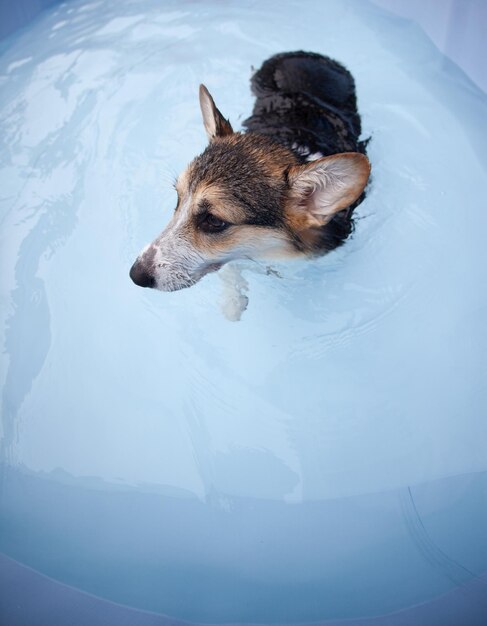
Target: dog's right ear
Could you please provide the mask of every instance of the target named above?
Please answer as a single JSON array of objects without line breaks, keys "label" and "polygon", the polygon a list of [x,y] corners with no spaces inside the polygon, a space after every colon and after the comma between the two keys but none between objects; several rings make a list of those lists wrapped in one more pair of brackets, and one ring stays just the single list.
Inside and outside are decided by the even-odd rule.
[{"label": "dog's right ear", "polygon": [[229,121],[224,119],[221,113],[216,106],[214,100],[205,86],[201,83],[199,90],[199,100],[205,128],[209,141],[211,141],[215,138],[229,135],[233,133],[232,127]]}]

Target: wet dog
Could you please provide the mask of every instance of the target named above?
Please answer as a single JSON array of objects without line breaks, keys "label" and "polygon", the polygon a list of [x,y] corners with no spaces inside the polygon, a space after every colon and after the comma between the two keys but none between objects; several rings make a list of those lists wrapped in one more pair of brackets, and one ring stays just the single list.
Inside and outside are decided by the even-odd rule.
[{"label": "wet dog", "polygon": [[195,158],[178,178],[176,184],[178,199],[174,215],[162,233],[142,251],[130,270],[131,279],[139,286],[171,291],[191,286],[207,274],[236,259],[278,259],[321,255],[341,246],[353,229],[352,211],[363,200],[371,166],[365,154],[365,142],[360,141],[361,125],[356,103],[355,84],[352,76],[342,65],[323,55],[301,52],[277,54],[267,60],[251,79],[252,91],[256,97],[253,113],[244,123],[245,132],[235,132],[229,121],[223,117],[205,86],[200,86],[200,105],[209,144],[203,153]]}]

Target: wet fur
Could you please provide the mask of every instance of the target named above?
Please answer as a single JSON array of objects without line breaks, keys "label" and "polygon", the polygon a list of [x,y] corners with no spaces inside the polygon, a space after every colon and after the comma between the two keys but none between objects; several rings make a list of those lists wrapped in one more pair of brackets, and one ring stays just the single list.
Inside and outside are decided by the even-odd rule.
[{"label": "wet fur", "polygon": [[[138,258],[131,271],[132,279],[138,284],[171,290],[189,286],[210,271],[235,258],[269,258],[322,254],[342,245],[353,229],[352,210],[362,201],[370,167],[364,156],[366,143],[360,140],[361,127],[356,105],[355,86],[351,74],[336,61],[314,53],[297,52],[277,55],[266,61],[252,77],[251,84],[256,99],[252,115],[244,122],[245,133],[235,133],[216,107],[205,87],[200,94],[202,111],[210,143],[204,152],[193,160],[177,181],[178,204],[173,218],[165,230]],[[350,196],[353,201],[326,217],[312,215],[302,201],[304,191],[300,190],[301,179],[316,187],[327,184],[333,189],[333,180],[326,181],[327,174],[317,170],[314,183],[309,162],[314,159],[318,168],[323,156],[339,155],[339,162],[360,170]],[[231,224],[219,234],[202,232],[200,223],[209,214]],[[148,281],[149,273],[154,279],[151,284],[140,284]]]}]

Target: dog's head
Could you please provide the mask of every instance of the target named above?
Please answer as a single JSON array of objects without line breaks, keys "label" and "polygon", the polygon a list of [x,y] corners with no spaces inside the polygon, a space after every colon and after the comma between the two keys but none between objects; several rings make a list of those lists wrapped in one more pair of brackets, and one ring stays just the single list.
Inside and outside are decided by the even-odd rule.
[{"label": "dog's head", "polygon": [[350,206],[363,193],[371,168],[366,157],[358,153],[345,153],[322,158],[302,165],[290,150],[263,135],[234,132],[229,122],[224,119],[204,85],[200,89],[200,104],[209,144],[205,151],[193,160],[176,182],[178,201],[173,217],[162,233],[142,251],[129,272],[136,285],[171,291],[191,286],[208,273],[235,259],[276,259],[317,252],[319,234],[336,213]]}]

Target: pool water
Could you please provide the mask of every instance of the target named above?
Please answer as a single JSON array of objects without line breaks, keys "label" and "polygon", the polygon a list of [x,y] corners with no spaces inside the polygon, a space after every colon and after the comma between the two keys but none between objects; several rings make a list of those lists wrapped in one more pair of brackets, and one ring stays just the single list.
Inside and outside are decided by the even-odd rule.
[{"label": "pool water", "polygon": [[[290,623],[383,615],[431,601],[487,572],[487,406],[486,277],[487,98],[417,27],[361,0],[227,2],[74,0],[51,9],[0,48],[0,299],[2,414],[0,517],[0,551],[59,581],[116,602],[194,622]],[[366,200],[358,207],[355,234],[343,247],[318,261],[242,265],[249,304],[238,322],[228,319],[227,285],[214,273],[190,289],[170,294],[135,288],[127,274],[139,250],[164,228],[176,203],[172,179],[206,144],[196,91],[203,81],[221,109],[237,128],[252,110],[249,76],[270,54],[295,48],[325,53],[344,63],[354,75],[373,176]],[[481,592],[471,598],[485,611]]]}]

